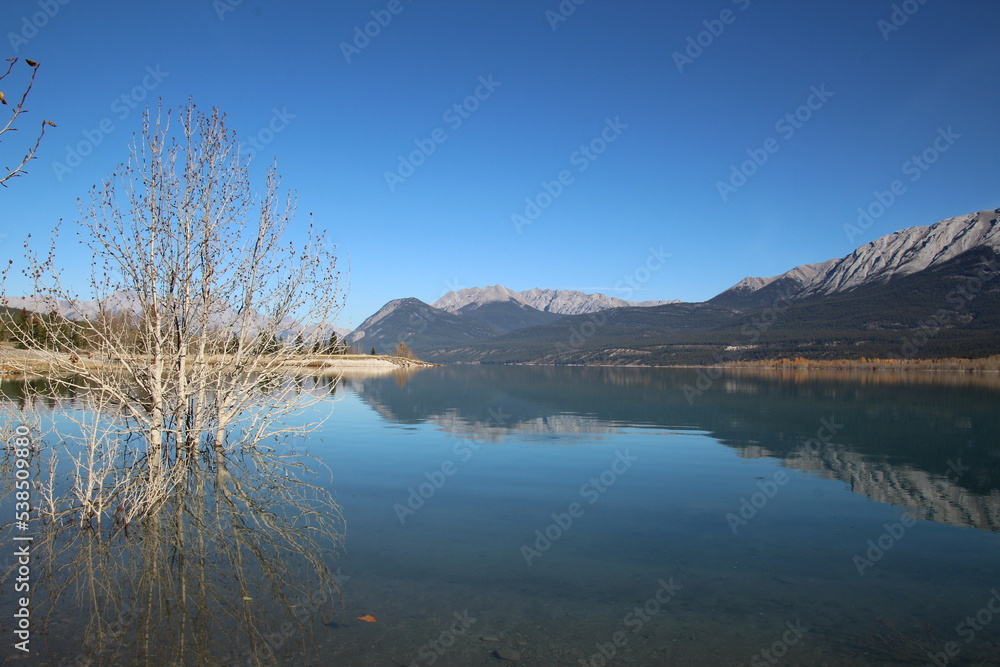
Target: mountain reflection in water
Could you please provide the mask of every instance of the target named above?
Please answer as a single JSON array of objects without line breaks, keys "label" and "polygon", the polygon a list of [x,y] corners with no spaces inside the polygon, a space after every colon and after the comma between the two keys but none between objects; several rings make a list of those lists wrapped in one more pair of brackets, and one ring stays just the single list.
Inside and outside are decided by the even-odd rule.
[{"label": "mountain reflection in water", "polygon": [[[570,433],[595,438],[632,426],[703,431],[736,450],[742,458],[776,458],[784,466],[843,481],[857,494],[921,513],[924,519],[1000,532],[1000,413],[995,409],[1000,395],[1000,376],[996,373],[956,373],[925,371],[792,370],[732,369],[725,370],[532,367],[530,384],[520,368],[484,366],[475,370],[448,367],[414,375],[405,382],[372,379],[347,382],[384,419],[405,424],[431,423],[458,437],[500,442],[510,434]],[[833,422],[835,431],[830,438],[816,438],[823,422]]]},{"label": "mountain reflection in water", "polygon": [[[956,625],[987,603],[997,582],[1000,434],[995,375],[817,373],[679,369],[513,367],[435,367],[384,377],[296,380],[297,390],[342,398],[320,430],[298,444],[316,458],[282,457],[283,444],[263,458],[252,453],[191,461],[181,484],[142,525],[119,526],[110,509],[100,530],[62,523],[38,528],[38,626],[54,664],[128,664],[435,665],[501,664],[499,656],[518,654],[521,665],[748,665],[794,628],[800,629],[782,664],[869,665],[923,664],[957,637]],[[961,649],[968,664],[990,664],[1000,650],[996,621]],[[727,519],[763,488],[774,491],[744,524]],[[630,461],[599,493],[591,481],[609,473],[616,461]],[[551,528],[575,501],[583,507],[569,528]],[[44,399],[86,414],[81,396]],[[610,661],[599,653],[620,630],[627,634]],[[657,607],[635,633],[635,608]],[[13,411],[25,399],[5,384]],[[0,611],[8,619],[12,602],[3,596]]]}]

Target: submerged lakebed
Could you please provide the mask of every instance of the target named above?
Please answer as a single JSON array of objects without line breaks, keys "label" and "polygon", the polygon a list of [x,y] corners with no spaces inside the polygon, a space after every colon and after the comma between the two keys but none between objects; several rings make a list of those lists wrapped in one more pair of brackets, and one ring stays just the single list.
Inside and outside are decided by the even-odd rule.
[{"label": "submerged lakebed", "polygon": [[872,373],[784,374],[726,369],[692,393],[700,375],[696,369],[583,368],[470,366],[430,368],[383,377],[345,378],[329,395],[333,414],[306,444],[333,472],[324,479],[344,512],[346,545],[333,562],[343,599],[321,592],[301,604],[313,630],[318,658],[304,664],[291,639],[272,633],[269,639],[284,664],[377,665],[742,665],[997,664],[1000,633],[1000,390],[991,376]]}]

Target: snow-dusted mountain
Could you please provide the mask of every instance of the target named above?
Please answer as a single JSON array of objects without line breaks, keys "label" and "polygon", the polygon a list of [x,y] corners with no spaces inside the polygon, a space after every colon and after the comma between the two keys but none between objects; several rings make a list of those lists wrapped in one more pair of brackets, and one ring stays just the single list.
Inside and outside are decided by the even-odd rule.
[{"label": "snow-dusted mountain", "polygon": [[679,302],[679,300],[655,300],[636,302],[609,296],[599,293],[590,294],[574,290],[556,290],[533,288],[519,293],[522,301],[542,311],[564,314],[585,314],[618,307],[647,307]]},{"label": "snow-dusted mountain", "polygon": [[983,211],[947,219],[928,226],[911,227],[879,238],[858,248],[848,256],[819,263],[798,266],[780,275],[767,278],[753,277],[745,278],[713,299],[714,302],[728,302],[746,297],[767,288],[778,291],[794,299],[834,294],[848,291],[864,285],[881,283],[939,266],[975,248],[988,246],[1000,252],[1000,209]]},{"label": "snow-dusted mountain", "polygon": [[[98,300],[82,300],[72,304],[65,300],[48,298],[36,296],[25,297],[0,297],[0,306],[4,306],[14,309],[25,309],[29,311],[41,313],[55,313],[71,320],[81,320],[92,319],[98,315],[100,311]],[[107,314],[115,316],[127,313],[136,313],[140,310],[138,304],[132,293],[125,291],[118,291],[108,296],[104,301],[104,310]]]},{"label": "snow-dusted mountain", "polygon": [[[429,350],[437,362],[448,362],[637,365],[718,363],[719,359],[754,360],[803,357],[824,359],[981,357],[1000,353],[1000,213],[1000,209],[977,212],[886,235],[860,247],[844,257],[798,266],[776,277],[748,277],[707,302],[668,304],[650,308],[614,308],[596,324],[593,314],[565,315],[553,322],[463,346]],[[792,299],[788,308],[772,309],[775,302]],[[589,326],[594,336],[580,335]]]},{"label": "snow-dusted mountain", "polygon": [[524,303],[517,292],[511,290],[501,285],[495,285],[490,287],[465,289],[449,292],[430,305],[434,307],[457,315],[461,309],[471,305],[480,306],[488,303],[509,302]]},{"label": "snow-dusted mountain", "polygon": [[501,285],[495,285],[490,287],[472,288],[449,292],[432,304],[436,308],[457,314],[470,306],[480,307],[488,304],[500,302],[513,302],[522,304],[543,312],[564,315],[586,314],[619,307],[642,307],[660,305],[678,301],[654,301],[632,302],[598,293],[590,294],[573,290],[557,290],[536,288],[519,292],[515,292]]},{"label": "snow-dusted mountain", "polygon": [[[605,295],[575,291],[535,289],[517,292],[501,285],[449,292],[431,306],[415,299],[392,300],[355,330],[347,340],[364,348],[388,353],[401,341],[425,359],[441,362],[645,364],[709,363],[723,353],[758,359],[813,355],[818,358],[925,356],[980,356],[1000,351],[1000,281],[983,279],[973,295],[955,305],[949,291],[1000,260],[999,210],[974,213],[896,232],[863,245],[845,257],[799,266],[772,278],[749,277],[705,303],[630,302]],[[943,317],[948,335],[925,335],[925,344],[916,351],[906,336],[926,325],[930,316]],[[793,299],[795,304],[777,318],[770,308],[778,299]],[[769,318],[766,332],[758,326],[765,314]],[[605,311],[597,327],[594,312]]]}]

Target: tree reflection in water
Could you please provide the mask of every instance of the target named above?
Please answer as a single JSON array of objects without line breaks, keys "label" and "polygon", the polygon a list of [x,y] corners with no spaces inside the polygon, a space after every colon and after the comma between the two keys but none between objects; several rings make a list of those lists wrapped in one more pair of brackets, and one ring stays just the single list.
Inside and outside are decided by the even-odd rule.
[{"label": "tree reflection in water", "polygon": [[[307,663],[312,649],[312,623],[327,621],[343,609],[332,557],[343,542],[344,519],[326,484],[329,472],[319,459],[297,451],[287,434],[249,448],[202,447],[196,454],[170,460],[172,486],[158,490],[156,505],[135,517],[127,505],[150,477],[141,443],[122,437],[116,409],[97,393],[41,400],[51,411],[32,410],[31,388],[5,383],[10,429],[32,414],[44,426],[33,462],[33,503],[39,520],[33,522],[32,626],[45,639],[46,649],[65,664],[131,664],[158,665]],[[271,398],[287,397],[288,389],[316,398],[334,390],[335,379],[307,378],[272,387]],[[8,449],[3,480],[13,480],[13,457]],[[67,627],[78,640],[67,646]],[[68,416],[73,429],[60,422]]]}]

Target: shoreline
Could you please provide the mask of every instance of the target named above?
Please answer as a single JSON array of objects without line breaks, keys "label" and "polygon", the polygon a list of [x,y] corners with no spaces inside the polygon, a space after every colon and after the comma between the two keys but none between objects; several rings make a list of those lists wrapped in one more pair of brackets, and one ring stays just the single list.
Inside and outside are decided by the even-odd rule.
[{"label": "shoreline", "polygon": [[[972,358],[914,359],[844,359],[822,360],[800,358],[790,359],[786,358],[754,361],[730,361],[700,364],[694,363],[662,365],[628,364],[543,364],[525,362],[498,365],[550,366],[555,367],[715,369],[789,372],[818,370],[826,371],[907,372],[920,371],[927,372],[1000,374],[1000,354],[987,357]],[[288,358],[277,361],[275,367],[292,372],[315,374],[392,372],[447,365],[412,358],[387,355],[352,354],[344,355],[328,355],[322,354]],[[18,349],[5,344],[0,346],[0,379],[14,379],[31,374],[42,374],[58,365],[60,372],[69,372],[71,367],[88,370],[112,367],[113,363],[80,353],[74,361],[73,354],[33,349]],[[208,361],[212,364],[226,363],[227,355],[212,355]]]},{"label": "shoreline", "polygon": [[786,359],[759,361],[733,362],[691,366],[702,368],[728,368],[766,370],[826,370],[835,371],[839,370],[852,371],[860,370],[869,371],[921,371],[993,373],[1000,372],[1000,356],[994,356],[971,359],[950,358],[938,359],[867,359],[851,360],[847,359],[827,360]]},{"label": "shoreline", "polygon": [[901,360],[885,359],[839,360],[791,360],[785,359],[754,361],[733,361],[700,364],[694,363],[656,365],[644,364],[612,364],[588,363],[566,364],[519,362],[480,365],[567,367],[669,369],[744,369],[778,371],[826,370],[833,371],[924,371],[949,372],[1000,373],[1000,354],[988,357],[964,359],[957,358]]},{"label": "shoreline", "polygon": [[[300,357],[291,357],[276,362],[275,369],[312,374],[342,374],[398,372],[441,365],[416,359],[387,355],[308,355]],[[34,375],[42,375],[56,367],[60,373],[71,373],[73,368],[90,371],[114,367],[119,364],[99,359],[95,356],[78,355],[76,360],[72,360],[73,354],[42,350],[24,350],[2,345],[0,349],[0,379],[18,379]],[[209,360],[210,364],[226,363],[227,355],[213,355]]]},{"label": "shoreline", "polygon": [[389,355],[314,355],[300,360],[290,359],[279,365],[284,369],[305,372],[312,374],[334,373],[339,374],[352,374],[360,372],[394,372],[440,366],[440,364],[404,357],[400,357]]}]

